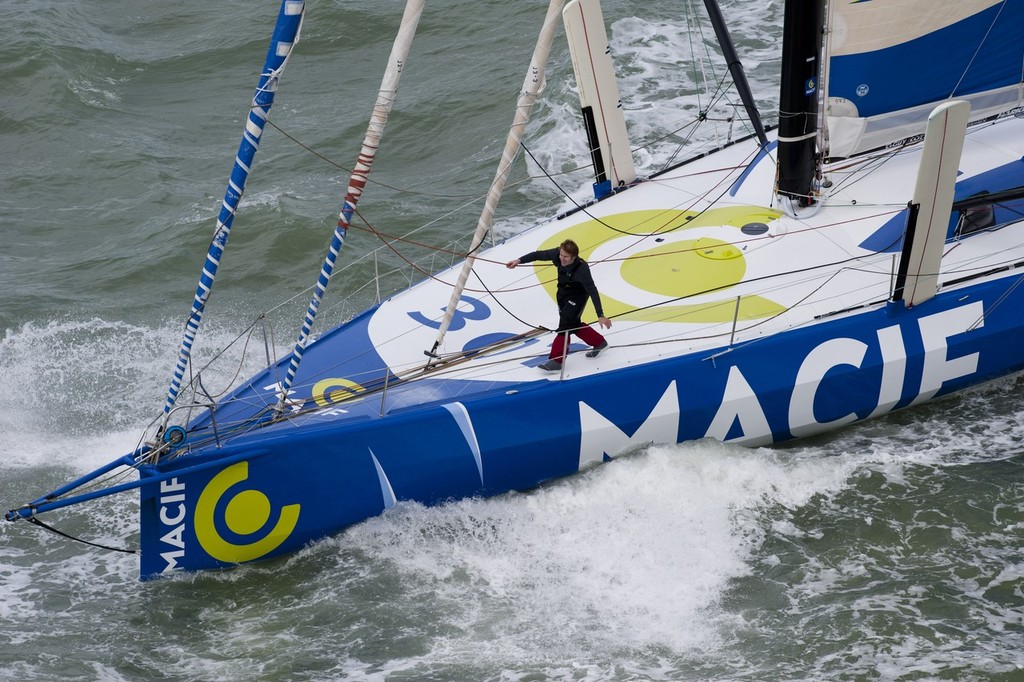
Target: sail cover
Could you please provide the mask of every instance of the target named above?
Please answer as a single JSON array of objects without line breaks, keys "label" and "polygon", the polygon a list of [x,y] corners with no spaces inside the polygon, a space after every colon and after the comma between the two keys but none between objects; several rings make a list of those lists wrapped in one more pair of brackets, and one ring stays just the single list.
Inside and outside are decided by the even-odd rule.
[{"label": "sail cover", "polygon": [[826,111],[831,157],[843,157],[923,134],[928,114],[937,104],[953,98],[970,101],[974,121],[1012,111],[1024,103],[1024,0],[964,0],[938,2],[934,0],[837,0],[829,3],[829,32],[826,37],[827,93]]}]

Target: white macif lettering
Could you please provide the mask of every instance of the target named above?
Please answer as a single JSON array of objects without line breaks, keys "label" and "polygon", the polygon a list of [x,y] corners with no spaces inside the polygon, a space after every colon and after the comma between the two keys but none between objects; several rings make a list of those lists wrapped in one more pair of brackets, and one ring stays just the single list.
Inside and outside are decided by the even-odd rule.
[{"label": "white macif lettering", "polygon": [[172,478],[160,482],[160,490],[161,494],[176,492],[180,492],[185,490],[185,486],[183,483],[179,483],[176,478]]},{"label": "white macif lettering", "polygon": [[160,553],[167,564],[162,572],[170,571],[178,566],[177,560],[185,556],[185,547],[184,534],[185,526],[183,522],[187,514],[185,491],[186,486],[175,478],[160,482],[160,507],[158,515],[161,523],[166,526],[176,526],[160,538],[161,542],[177,548],[176,550]]},{"label": "white macif lettering", "polygon": [[184,550],[175,550],[177,551],[172,551],[161,553],[161,556],[167,564],[161,572],[164,573],[169,571],[177,567],[177,559],[184,556]]},{"label": "white macif lettering", "polygon": [[676,443],[678,439],[679,419],[679,405],[676,382],[672,381],[647,418],[632,436],[628,436],[613,423],[582,401],[579,404],[581,431],[581,441],[579,459],[579,470],[590,464],[603,462],[604,454],[614,455],[625,451],[633,447],[651,443]]},{"label": "white macif lettering", "polygon": [[901,397],[905,378],[906,364],[906,352],[900,326],[896,325],[877,330],[883,365],[878,404],[868,418],[873,418],[888,413],[897,403]]},{"label": "white macif lettering", "polygon": [[983,326],[984,307],[980,301],[922,318],[918,322],[925,354],[920,390],[918,395],[911,404],[918,404],[932,398],[941,388],[944,382],[976,372],[979,354],[975,352],[952,360],[947,358],[948,337],[965,332],[973,326],[979,327]]},{"label": "white macif lettering", "polygon": [[166,534],[161,538],[161,542],[177,547],[183,550],[185,546],[183,538],[184,525],[180,525]]},{"label": "white macif lettering", "polygon": [[865,343],[851,338],[838,338],[826,341],[812,350],[803,361],[797,375],[789,410],[789,426],[793,437],[803,437],[817,433],[855,421],[857,417],[854,412],[828,422],[818,422],[814,414],[814,400],[821,381],[831,368],[841,365],[848,365],[859,368],[868,347]]},{"label": "white macif lettering", "polygon": [[758,398],[738,367],[731,366],[721,404],[707,431],[705,436],[725,442],[734,423],[738,420],[743,435],[727,441],[753,447],[772,443],[771,429]]},{"label": "white macif lettering", "polygon": [[174,525],[182,522],[186,513],[186,509],[184,504],[177,504],[178,511],[177,515],[172,518],[168,516],[168,511],[169,507],[165,506],[161,506],[159,514],[160,521],[165,525]]}]

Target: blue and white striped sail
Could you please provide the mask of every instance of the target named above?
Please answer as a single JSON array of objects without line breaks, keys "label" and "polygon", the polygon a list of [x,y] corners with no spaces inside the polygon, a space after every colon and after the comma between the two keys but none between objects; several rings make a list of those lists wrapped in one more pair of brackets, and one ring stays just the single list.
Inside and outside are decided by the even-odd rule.
[{"label": "blue and white striped sail", "polygon": [[829,31],[826,37],[827,109],[831,157],[845,157],[923,133],[927,113],[940,103],[955,98],[971,103],[972,121],[1002,114],[1024,105],[1024,46],[1019,37],[1024,20],[1024,0],[959,0],[955,2],[937,2],[933,0],[844,0],[829,3]]},{"label": "blue and white striped sail", "polygon": [[210,296],[220,262],[227,244],[236,210],[243,193],[255,154],[258,149],[269,111],[273,103],[278,84],[294,45],[298,41],[304,10],[304,2],[300,0],[283,0],[262,71],[258,83],[229,180],[213,237],[207,255],[184,332],[177,361],[164,406],[164,414],[169,413],[177,399],[189,361],[193,344],[199,329],[206,304]]}]

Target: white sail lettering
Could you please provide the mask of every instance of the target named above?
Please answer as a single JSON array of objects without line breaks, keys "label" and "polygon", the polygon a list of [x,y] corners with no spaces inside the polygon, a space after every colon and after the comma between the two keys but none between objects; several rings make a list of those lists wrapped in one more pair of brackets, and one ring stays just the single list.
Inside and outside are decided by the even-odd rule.
[{"label": "white sail lettering", "polygon": [[184,550],[178,550],[176,551],[172,551],[161,553],[161,556],[165,561],[167,565],[163,568],[161,572],[167,572],[177,567],[177,559],[184,557]]},{"label": "white sail lettering", "polygon": [[182,492],[186,489],[184,483],[179,483],[176,478],[171,478],[160,483],[160,492],[163,494],[174,492]]},{"label": "white sail lettering", "polygon": [[186,513],[186,509],[184,504],[178,504],[177,507],[178,510],[177,515],[172,518],[168,516],[168,509],[172,508],[164,505],[160,507],[159,517],[161,522],[165,525],[174,525],[182,522]]},{"label": "white sail lettering", "polygon": [[183,549],[185,547],[183,537],[184,525],[180,525],[161,537],[161,542]]},{"label": "white sail lettering", "polygon": [[878,404],[869,416],[871,418],[888,413],[898,402],[901,398],[905,376],[906,366],[906,351],[900,326],[896,325],[877,330],[877,335],[882,357],[882,373]]},{"label": "white sail lettering", "polygon": [[678,441],[679,419],[679,403],[676,382],[672,381],[648,416],[632,436],[628,436],[619,427],[582,401],[579,404],[581,431],[581,441],[579,459],[579,470],[588,465],[602,462],[605,454],[612,456],[634,447],[652,443],[674,443]]},{"label": "white sail lettering", "polygon": [[160,538],[161,543],[168,545],[177,549],[161,553],[166,565],[161,572],[166,572],[177,567],[179,558],[183,558],[185,554],[184,523],[187,513],[185,490],[186,486],[176,478],[172,478],[160,482],[160,493],[158,518],[163,526],[174,526]]}]

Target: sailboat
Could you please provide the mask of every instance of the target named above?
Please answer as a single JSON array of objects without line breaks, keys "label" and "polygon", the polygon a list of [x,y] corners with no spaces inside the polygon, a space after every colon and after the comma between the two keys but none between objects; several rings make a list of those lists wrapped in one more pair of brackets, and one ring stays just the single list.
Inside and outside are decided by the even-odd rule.
[{"label": "sailboat", "polygon": [[[217,400],[207,395],[190,355],[280,78],[297,42],[306,7],[301,0],[284,0],[187,324],[163,410],[135,450],[6,514],[6,519],[39,522],[46,512],[137,489],[140,501],[140,577],[224,567],[285,554],[409,501],[427,505],[528,489],[647,446],[707,438],[754,447],[820,434],[1024,370],[1024,162],[1024,0],[829,0],[786,0],[778,127],[764,126],[715,0],[705,2],[753,132],[645,178],[636,171],[598,0],[550,0],[519,97],[507,143],[465,258],[320,333],[315,322],[366,183],[424,3],[409,0],[337,225],[293,348]],[[521,143],[530,109],[545,81],[545,64],[560,26],[569,45],[594,172],[593,198],[493,244],[494,210]],[[592,324],[600,311],[613,322],[600,353],[570,336],[553,359],[554,326],[557,277],[552,262],[515,263],[527,254],[559,248],[574,241],[599,288],[603,311],[589,303],[582,320]]]}]

